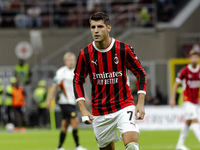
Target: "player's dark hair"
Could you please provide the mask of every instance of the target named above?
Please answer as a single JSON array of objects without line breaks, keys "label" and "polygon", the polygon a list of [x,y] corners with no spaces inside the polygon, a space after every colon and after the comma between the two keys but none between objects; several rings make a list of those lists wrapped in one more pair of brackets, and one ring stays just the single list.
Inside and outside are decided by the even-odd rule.
[{"label": "player's dark hair", "polygon": [[93,20],[96,21],[103,20],[106,25],[110,25],[110,20],[108,14],[107,14],[103,12],[96,12],[98,13],[94,13],[94,14],[90,16],[90,20],[89,21]]}]

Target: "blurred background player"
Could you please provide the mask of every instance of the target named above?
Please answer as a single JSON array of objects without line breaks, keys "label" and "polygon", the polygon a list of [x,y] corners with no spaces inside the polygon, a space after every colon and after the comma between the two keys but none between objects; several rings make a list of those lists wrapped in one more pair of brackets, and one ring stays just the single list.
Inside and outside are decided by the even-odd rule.
[{"label": "blurred background player", "polygon": [[16,132],[18,131],[18,127],[21,126],[21,131],[24,132],[26,131],[25,124],[25,118],[23,110],[22,110],[25,105],[25,94],[23,88],[24,87],[19,86],[19,84],[16,78],[14,77],[12,78],[13,82],[12,80],[13,84],[12,82],[13,85],[12,94],[13,103],[14,117],[15,130]]},{"label": "blurred background player", "polygon": [[35,104],[36,102],[37,108],[36,124],[36,126],[39,126],[40,124],[40,118],[42,119],[42,123],[43,127],[47,127],[47,116],[46,105],[47,95],[47,91],[46,86],[47,84],[45,80],[41,80],[38,82],[38,86],[34,91],[33,97]]},{"label": "blurred background player", "polygon": [[1,77],[0,80],[0,125],[3,121],[2,109],[3,107],[3,86],[1,85],[2,81]]},{"label": "blurred background player", "polygon": [[79,143],[78,128],[79,120],[76,111],[76,103],[73,91],[73,80],[74,70],[76,63],[76,57],[73,53],[69,52],[67,52],[64,56],[63,58],[65,66],[64,66],[57,70],[56,74],[54,78],[54,82],[51,88],[48,98],[46,106],[48,108],[50,108],[51,102],[53,98],[55,95],[57,88],[60,88],[61,91],[59,95],[59,100],[58,102],[60,106],[62,113],[61,131],[59,139],[59,144],[57,150],[64,150],[64,148],[62,148],[66,135],[66,133],[69,125],[70,123],[73,129],[73,134],[74,140],[76,144],[76,150],[87,150],[87,149],[82,147]]},{"label": "blurred background player", "polygon": [[178,150],[190,150],[184,144],[185,140],[188,135],[189,129],[189,127],[193,130],[194,134],[199,142],[200,142],[200,130],[198,120],[198,109],[197,107],[199,103],[199,96],[200,76],[200,67],[198,64],[200,56],[200,55],[199,51],[191,50],[189,56],[190,61],[191,63],[185,67],[181,69],[177,76],[176,81],[173,87],[172,92],[170,103],[170,104],[173,108],[176,104],[176,93],[179,86],[182,82],[183,94],[183,105],[185,113],[185,117],[186,121],[182,130],[181,131],[176,148]]}]

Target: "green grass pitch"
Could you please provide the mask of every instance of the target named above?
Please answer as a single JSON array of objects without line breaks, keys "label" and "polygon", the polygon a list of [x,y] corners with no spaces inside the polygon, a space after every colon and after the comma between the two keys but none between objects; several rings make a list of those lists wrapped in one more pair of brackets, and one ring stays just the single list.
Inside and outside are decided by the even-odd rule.
[{"label": "green grass pitch", "polygon": [[[28,129],[26,133],[8,133],[4,130],[0,130],[0,150],[55,150],[57,146],[58,142],[59,130],[44,130]],[[140,150],[174,150],[179,134],[180,131],[141,131],[141,134],[139,138]],[[85,147],[89,150],[98,150],[93,131],[92,129],[79,129],[80,143],[81,145]],[[200,145],[193,134],[191,130],[185,144],[192,150],[198,150],[200,149]],[[75,144],[73,140],[72,133],[68,133],[65,142],[63,146],[67,150],[74,150],[75,148]],[[124,150],[123,142],[119,142],[115,144],[116,150]]]}]

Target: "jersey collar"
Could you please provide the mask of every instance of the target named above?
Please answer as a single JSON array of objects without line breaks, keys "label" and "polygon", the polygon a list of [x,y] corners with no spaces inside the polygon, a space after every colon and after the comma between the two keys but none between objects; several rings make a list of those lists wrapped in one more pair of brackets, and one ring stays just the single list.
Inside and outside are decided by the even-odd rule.
[{"label": "jersey collar", "polygon": [[110,50],[113,46],[115,42],[115,39],[113,37],[111,43],[108,47],[109,48],[104,49],[100,49],[96,47],[95,42],[96,41],[93,41],[93,45],[96,50],[100,52],[106,52]]},{"label": "jersey collar", "polygon": [[192,65],[190,64],[189,63],[188,68],[191,72],[195,73],[199,71],[199,66],[198,64],[196,68],[192,68]]}]

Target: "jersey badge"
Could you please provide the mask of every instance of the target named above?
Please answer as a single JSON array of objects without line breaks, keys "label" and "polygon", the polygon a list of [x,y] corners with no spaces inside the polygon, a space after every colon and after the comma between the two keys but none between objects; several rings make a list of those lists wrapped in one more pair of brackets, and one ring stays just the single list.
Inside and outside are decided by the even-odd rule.
[{"label": "jersey badge", "polygon": [[114,60],[115,64],[118,64],[119,62],[119,57],[118,59],[117,54],[115,54]]}]

